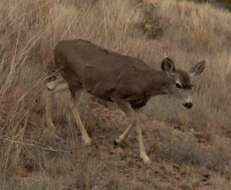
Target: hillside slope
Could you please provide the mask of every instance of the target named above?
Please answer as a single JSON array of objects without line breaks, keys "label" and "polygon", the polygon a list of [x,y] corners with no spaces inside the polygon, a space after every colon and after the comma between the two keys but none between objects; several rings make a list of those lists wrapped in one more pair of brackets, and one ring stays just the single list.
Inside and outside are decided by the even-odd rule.
[{"label": "hillside slope", "polygon": [[[77,190],[86,189],[99,190],[154,189],[167,190],[171,189],[224,190],[230,190],[231,166],[231,98],[230,94],[231,90],[231,13],[205,4],[172,0],[147,0],[143,2],[126,0],[101,1],[87,0],[71,0],[67,1],[53,0],[0,0],[0,9],[0,127],[0,189],[7,190],[36,189]],[[81,115],[94,142],[91,147],[86,147],[82,144],[80,136],[67,107],[69,93],[57,94],[53,107],[54,111],[53,116],[57,127],[56,131],[49,131],[44,120],[43,83],[52,72],[53,62],[53,49],[56,43],[63,39],[74,39],[81,38],[90,40],[111,50],[143,59],[146,63],[155,68],[160,69],[160,62],[166,54],[174,60],[177,67],[188,69],[192,65],[203,59],[208,59],[205,74],[196,83],[194,97],[194,107],[191,111],[186,110],[174,98],[166,97],[154,97],[143,110],[141,122],[144,129],[145,144],[152,160],[151,166],[146,166],[139,160],[135,133],[131,134],[123,147],[114,147],[113,141],[124,129],[128,123],[124,114],[113,105],[105,106],[100,105],[93,97],[86,95],[81,100]]]}]

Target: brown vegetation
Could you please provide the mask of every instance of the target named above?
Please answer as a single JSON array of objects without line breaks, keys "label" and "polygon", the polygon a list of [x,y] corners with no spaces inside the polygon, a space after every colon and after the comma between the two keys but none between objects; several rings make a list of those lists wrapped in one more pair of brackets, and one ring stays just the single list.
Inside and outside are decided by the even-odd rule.
[{"label": "brown vegetation", "polygon": [[[153,40],[129,35],[131,29],[130,25],[142,14],[143,8],[124,0],[103,1],[77,0],[62,1],[58,0],[0,0],[0,7],[0,127],[0,189],[6,190],[17,189],[58,189],[62,190],[75,189],[180,189],[219,189],[226,190],[230,189],[231,165],[231,132],[230,128],[231,98],[230,94],[231,72],[230,54],[231,40],[231,16],[229,12],[214,8],[208,4],[200,5],[194,3],[174,0],[148,1],[155,3],[152,18],[158,21],[158,26],[162,31],[161,35]],[[161,60],[166,54],[175,60],[177,66],[188,68],[199,60],[206,58],[208,63],[206,72],[198,82],[194,96],[194,107],[191,111],[187,111],[176,101],[167,97],[158,97],[153,99],[144,110],[143,120],[146,140],[149,145],[148,150],[153,163],[150,167],[145,166],[134,153],[137,145],[131,134],[124,148],[114,148],[112,142],[128,124],[124,115],[111,105],[107,107],[101,106],[91,97],[87,95],[81,100],[81,113],[94,142],[93,146],[87,148],[82,145],[80,136],[74,125],[72,116],[65,106],[68,94],[58,94],[56,99],[59,104],[53,105],[55,121],[57,128],[56,132],[46,130],[44,116],[42,92],[44,80],[52,73],[53,48],[59,40],[75,38],[86,39],[117,52],[141,58],[152,67],[159,69]]]}]

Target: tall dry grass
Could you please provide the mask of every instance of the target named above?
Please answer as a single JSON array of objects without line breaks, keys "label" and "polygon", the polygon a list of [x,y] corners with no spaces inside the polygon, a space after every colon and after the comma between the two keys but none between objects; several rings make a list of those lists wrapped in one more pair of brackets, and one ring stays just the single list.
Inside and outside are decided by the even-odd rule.
[{"label": "tall dry grass", "polygon": [[[186,112],[179,103],[169,97],[155,97],[144,110],[150,118],[169,122],[171,126],[178,122],[185,127],[201,132],[212,133],[224,138],[230,138],[230,128],[231,98],[230,94],[231,90],[231,60],[230,53],[231,41],[230,36],[231,13],[217,9],[207,4],[201,5],[173,0],[154,1],[149,0],[148,3],[155,3],[156,7],[153,14],[159,21],[163,30],[163,36],[155,40],[150,40],[129,37],[130,24],[142,18],[142,8],[129,1],[119,0],[108,1],[102,0],[95,1],[85,0],[71,0],[67,1],[53,0],[1,0],[0,5],[0,114],[0,171],[0,188],[5,190],[8,186],[8,178],[17,166],[21,164],[21,160],[26,151],[28,160],[40,160],[35,166],[44,169],[47,164],[45,160],[47,154],[40,155],[40,151],[56,152],[41,139],[45,127],[44,120],[44,111],[34,109],[43,103],[40,101],[44,81],[50,74],[50,69],[53,65],[53,49],[57,42],[63,39],[73,39],[78,38],[87,39],[114,51],[141,58],[148,64],[159,69],[161,60],[166,53],[176,61],[176,66],[187,69],[192,65],[201,60],[206,58],[208,62],[204,75],[198,80],[194,90],[195,109]],[[75,135],[72,128],[70,134],[71,140],[70,145],[76,144],[74,140]],[[72,120],[69,116],[61,121],[67,125],[71,124]],[[63,145],[58,144],[57,152],[62,152]],[[67,171],[70,166],[65,166]]]}]

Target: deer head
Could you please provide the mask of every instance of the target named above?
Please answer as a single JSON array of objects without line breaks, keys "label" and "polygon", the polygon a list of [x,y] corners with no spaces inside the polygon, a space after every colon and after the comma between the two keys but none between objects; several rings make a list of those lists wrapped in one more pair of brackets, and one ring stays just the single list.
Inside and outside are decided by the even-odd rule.
[{"label": "deer head", "polygon": [[199,76],[204,70],[206,61],[201,61],[193,66],[191,68],[189,71],[179,70],[175,68],[175,66],[174,61],[167,57],[163,59],[161,66],[162,71],[164,71],[170,79],[172,81],[171,84],[168,89],[168,93],[173,95],[182,101],[183,106],[187,108],[188,109],[192,108],[193,104],[192,97],[193,82],[195,77]]}]

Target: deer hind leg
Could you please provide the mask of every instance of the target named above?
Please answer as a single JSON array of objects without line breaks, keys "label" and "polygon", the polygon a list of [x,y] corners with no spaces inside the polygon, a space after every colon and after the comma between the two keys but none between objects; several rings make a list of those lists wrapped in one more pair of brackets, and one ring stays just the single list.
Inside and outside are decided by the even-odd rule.
[{"label": "deer hind leg", "polygon": [[54,96],[55,93],[60,92],[67,90],[68,90],[68,86],[66,82],[62,79],[58,79],[60,80],[57,80],[49,82],[46,83],[45,96],[45,101],[46,99],[45,106],[45,115],[46,123],[50,132],[53,132],[51,133],[55,134],[55,126],[52,119],[52,104]]},{"label": "deer hind leg", "polygon": [[72,96],[71,101],[71,105],[70,105],[72,113],[73,113],[76,123],[80,130],[81,134],[83,140],[85,145],[91,145],[91,139],[88,134],[81,120],[78,109],[78,102],[80,98],[81,94],[81,90],[79,90],[73,95]]},{"label": "deer hind leg", "polygon": [[55,126],[52,119],[52,103],[53,93],[49,91],[46,88],[45,94],[46,98],[45,96],[46,100],[45,105],[45,116],[47,127],[48,127],[50,131],[55,131]]},{"label": "deer hind leg", "polygon": [[139,118],[137,111],[136,113],[128,102],[117,102],[117,103],[119,106],[126,114],[129,118],[131,122],[131,123],[127,128],[115,141],[116,144],[118,144],[122,142],[127,136],[130,131],[133,127],[134,126],[136,127],[137,137],[137,138],[139,145],[139,151],[141,159],[145,162],[143,163],[150,164],[151,162],[151,161],[148,156],[146,152],[146,150],[144,144],[142,132],[142,128],[140,126],[138,122],[138,116]]},{"label": "deer hind leg", "polygon": [[47,90],[52,91],[50,92],[56,93],[62,91],[64,91],[68,89],[68,85],[66,81],[62,78],[59,78],[53,81],[47,82],[46,84]]},{"label": "deer hind leg", "polygon": [[65,82],[63,78],[59,78],[53,81],[48,82],[47,81],[46,86],[48,90],[52,90],[56,89],[57,86],[62,83],[66,83]]}]

